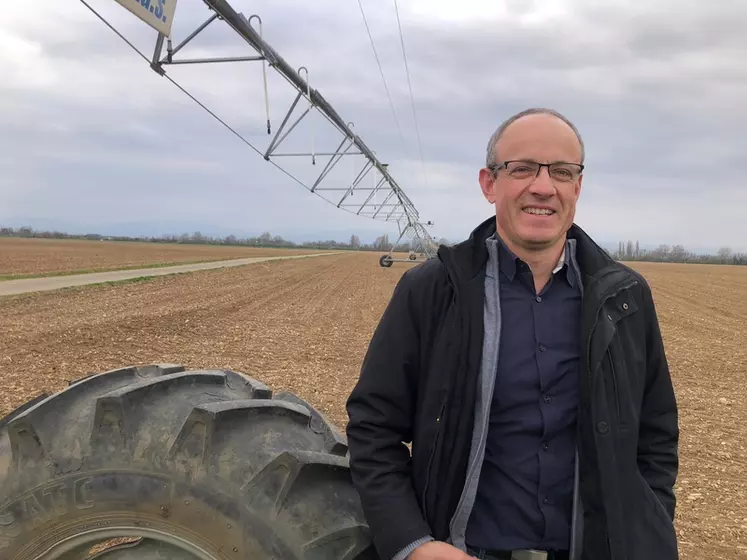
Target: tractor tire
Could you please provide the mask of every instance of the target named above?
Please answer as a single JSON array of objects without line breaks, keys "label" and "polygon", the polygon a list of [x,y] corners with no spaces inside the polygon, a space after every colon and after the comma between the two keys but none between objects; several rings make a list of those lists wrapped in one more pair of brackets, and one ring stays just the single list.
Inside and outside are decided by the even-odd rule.
[{"label": "tractor tire", "polygon": [[383,267],[387,268],[392,266],[393,262],[390,256],[388,255],[382,255],[379,260],[379,263],[381,267]]},{"label": "tractor tire", "polygon": [[84,377],[52,396],[41,395],[0,419],[0,557],[4,560],[236,560],[261,559],[318,560],[372,560],[377,558],[349,473],[346,441],[317,410],[292,393],[274,395],[266,385],[241,373],[225,370],[187,371],[182,366],[152,365],[125,368]]}]

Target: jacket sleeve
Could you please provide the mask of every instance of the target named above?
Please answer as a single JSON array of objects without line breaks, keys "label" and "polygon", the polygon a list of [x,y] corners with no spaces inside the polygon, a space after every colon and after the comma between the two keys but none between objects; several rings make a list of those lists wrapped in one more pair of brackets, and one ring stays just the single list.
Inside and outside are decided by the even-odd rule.
[{"label": "jacket sleeve", "polygon": [[430,537],[431,530],[423,516],[411,482],[411,466],[410,453],[405,443],[412,440],[412,424],[419,366],[419,318],[416,298],[417,290],[411,286],[414,269],[410,269],[400,279],[373,335],[362,365],[359,379],[347,401],[348,423],[347,432],[352,480],[359,494],[364,514],[372,532],[374,543],[381,558],[387,560],[406,552],[410,545],[422,543]]},{"label": "jacket sleeve", "polygon": [[416,549],[425,544],[429,542],[434,541],[433,537],[429,536],[420,539],[410,544],[406,547],[398,552],[391,560],[404,560],[408,558]]},{"label": "jacket sleeve", "polygon": [[655,306],[649,286],[644,282],[643,287],[646,322],[646,379],[641,412],[638,451],[638,465],[642,475],[668,512],[670,518],[674,519],[676,500],[674,493],[674,487],[678,471],[678,447],[679,433],[677,404],[666,357]]}]

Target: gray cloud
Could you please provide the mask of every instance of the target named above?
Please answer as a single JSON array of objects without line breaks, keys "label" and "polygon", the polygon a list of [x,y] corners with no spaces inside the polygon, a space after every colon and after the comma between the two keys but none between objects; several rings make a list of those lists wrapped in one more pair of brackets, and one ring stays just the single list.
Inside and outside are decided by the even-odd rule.
[{"label": "gray cloud", "polygon": [[[747,154],[743,131],[747,123],[747,40],[740,26],[747,18],[747,4],[734,0],[720,2],[718,11],[703,3],[661,0],[641,6],[580,0],[549,3],[507,2],[504,9],[469,7],[474,16],[445,21],[414,1],[399,1],[425,160],[420,162],[395,16],[391,3],[363,2],[406,142],[402,145],[356,2],[256,1],[250,5],[234,0],[237,9],[262,15],[265,37],[293,67],[308,66],[312,83],[390,167],[392,173],[414,201],[424,220],[435,220],[434,234],[459,239],[491,212],[475,181],[489,135],[507,115],[532,105],[551,106],[567,114],[579,126],[587,144],[588,168],[577,221],[602,241],[614,243],[621,237],[648,243],[686,243],[694,249],[727,245],[747,251],[747,222],[741,215],[747,189],[747,171],[740,166]],[[13,14],[9,23],[0,25],[0,74],[11,77],[0,85],[0,222],[32,216],[86,225],[161,221],[165,229],[213,226],[217,229],[296,231],[385,232],[390,227],[346,214],[298,186],[241,143],[162,78],[76,2],[63,9],[53,0],[46,1],[50,16],[44,20]],[[261,68],[257,63],[224,66],[170,67],[167,71],[260,147],[266,146]],[[251,51],[217,21],[181,54],[233,55]],[[109,0],[95,3],[150,56],[154,38],[152,31]],[[284,150],[309,149],[313,130],[317,150],[335,146],[336,139],[318,118],[302,125]],[[272,119],[276,127],[295,93],[269,70]],[[181,37],[209,15],[200,2],[180,2],[175,35]],[[308,182],[322,169],[305,161],[287,161],[288,168]],[[335,178],[342,182],[354,171],[343,161]],[[548,5],[558,8],[545,18],[539,9]]]}]

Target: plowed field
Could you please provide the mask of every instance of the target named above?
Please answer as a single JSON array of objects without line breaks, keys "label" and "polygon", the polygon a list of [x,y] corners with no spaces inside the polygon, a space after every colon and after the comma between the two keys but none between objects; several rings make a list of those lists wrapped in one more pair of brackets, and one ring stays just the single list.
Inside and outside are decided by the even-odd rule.
[{"label": "plowed field", "polygon": [[645,263],[633,265],[647,277],[653,291],[680,410],[681,444],[681,466],[677,490],[678,504],[676,516],[682,558],[696,560],[716,559],[730,560],[747,558],[747,402],[743,397],[744,384],[747,380],[747,267]]},{"label": "plowed field", "polygon": [[[112,286],[100,286],[0,299],[0,375],[4,389],[0,395],[0,417],[39,392],[62,389],[67,381],[92,372],[145,362],[172,362],[196,368],[233,368],[257,377],[277,391],[288,388],[318,406],[341,428],[346,422],[344,402],[357,377],[367,343],[400,275],[410,265],[398,263],[388,270],[378,267],[378,254],[343,254],[298,261],[280,261]],[[680,408],[682,434],[677,523],[683,560],[747,559],[747,405],[741,395],[747,375],[747,268],[693,265],[636,264],[652,284]]]},{"label": "plowed field", "polygon": [[100,271],[118,269],[209,261],[247,257],[255,257],[322,252],[318,250],[294,249],[282,249],[209,245],[75,240],[19,238],[0,238],[0,279],[6,277]]}]

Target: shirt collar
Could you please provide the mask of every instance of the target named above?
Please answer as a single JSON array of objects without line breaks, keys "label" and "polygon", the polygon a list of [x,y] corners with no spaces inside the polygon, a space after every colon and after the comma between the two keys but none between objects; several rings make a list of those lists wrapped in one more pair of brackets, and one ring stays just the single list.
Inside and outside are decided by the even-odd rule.
[{"label": "shirt collar", "polygon": [[[486,241],[497,245],[498,270],[504,274],[509,281],[514,281],[518,266],[527,266],[524,262],[510,250],[497,232]],[[565,268],[566,272],[565,277],[567,281],[572,287],[576,287],[576,281],[574,269],[570,262],[571,257],[575,249],[575,239],[567,239],[559,259],[556,264],[553,270],[553,276]],[[491,276],[490,271],[490,266],[487,273]]]}]

